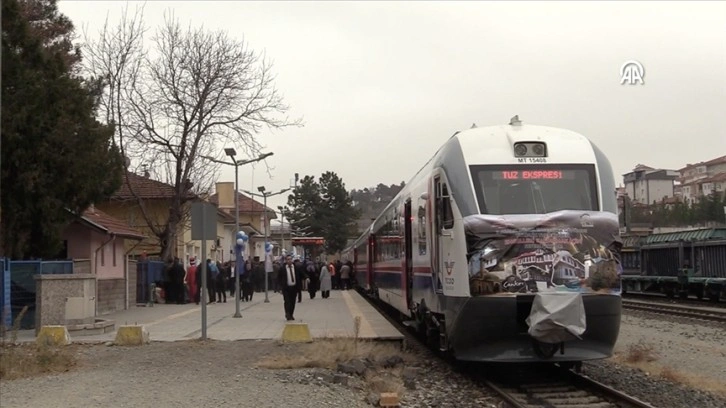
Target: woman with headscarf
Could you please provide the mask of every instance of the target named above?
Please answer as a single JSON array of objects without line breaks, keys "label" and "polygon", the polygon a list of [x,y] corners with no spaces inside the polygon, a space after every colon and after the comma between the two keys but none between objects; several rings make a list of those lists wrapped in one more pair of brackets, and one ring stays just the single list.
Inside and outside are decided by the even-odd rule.
[{"label": "woman with headscarf", "polygon": [[325,263],[321,263],[320,273],[319,277],[321,294],[322,298],[329,298],[330,292],[332,288],[332,283],[330,271],[328,267]]}]

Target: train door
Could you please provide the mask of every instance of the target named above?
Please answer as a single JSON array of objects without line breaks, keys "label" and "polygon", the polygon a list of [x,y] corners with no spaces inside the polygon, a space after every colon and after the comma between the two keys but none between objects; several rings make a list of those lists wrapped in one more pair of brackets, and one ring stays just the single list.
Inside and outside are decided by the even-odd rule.
[{"label": "train door", "polygon": [[412,220],[411,200],[410,199],[405,202],[404,215],[404,262],[405,280],[406,284],[405,288],[406,298],[406,304],[409,309],[412,307],[413,273],[413,253]]},{"label": "train door", "polygon": [[453,244],[453,230],[454,222],[449,190],[446,181],[438,174],[434,179],[434,191],[435,195],[434,206],[434,241],[434,251],[435,261],[433,266],[435,277],[435,288],[438,293],[444,293],[444,287],[445,279],[444,272],[451,273],[454,263],[451,259],[451,248]]},{"label": "train door", "polygon": [[374,264],[376,261],[375,236],[374,234],[371,234],[368,239],[367,248],[368,246],[367,279],[367,287],[370,291],[374,289],[373,284],[373,278]]}]

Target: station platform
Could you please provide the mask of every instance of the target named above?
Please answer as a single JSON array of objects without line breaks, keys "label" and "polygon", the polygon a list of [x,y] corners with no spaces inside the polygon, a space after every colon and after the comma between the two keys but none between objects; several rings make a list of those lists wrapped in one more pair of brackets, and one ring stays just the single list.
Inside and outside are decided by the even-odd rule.
[{"label": "station platform", "polygon": [[[361,316],[359,338],[373,340],[403,340],[404,336],[357,292],[353,290],[344,291],[334,290],[327,299],[320,298],[320,291],[313,300],[306,291],[302,293],[302,302],[296,304],[293,323],[307,323],[312,338],[353,337],[355,316]],[[234,318],[235,307],[234,298],[227,297],[227,303],[215,303],[207,305],[207,338],[215,340],[280,340],[287,321],[284,316],[283,299],[282,294],[269,291],[268,295],[269,303],[264,303],[265,293],[255,293],[252,302],[240,302],[241,318]],[[149,333],[150,341],[181,341],[201,338],[201,305],[191,304],[182,305],[164,304],[143,307],[135,306],[130,309],[97,317],[115,321],[114,331],[96,335],[70,335],[73,343],[92,343],[114,341],[119,325],[143,325]],[[18,341],[35,341],[35,330],[23,330],[18,333]]]}]

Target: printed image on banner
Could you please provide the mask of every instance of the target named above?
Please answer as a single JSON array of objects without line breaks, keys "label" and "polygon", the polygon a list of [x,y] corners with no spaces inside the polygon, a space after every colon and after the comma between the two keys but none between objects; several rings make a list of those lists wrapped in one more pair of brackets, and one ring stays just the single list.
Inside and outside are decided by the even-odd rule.
[{"label": "printed image on banner", "polygon": [[470,288],[472,295],[506,295],[528,293],[564,291],[571,292],[619,294],[621,289],[620,237],[617,216],[611,213],[566,210],[540,215],[473,215],[464,218],[469,254],[469,266]]}]

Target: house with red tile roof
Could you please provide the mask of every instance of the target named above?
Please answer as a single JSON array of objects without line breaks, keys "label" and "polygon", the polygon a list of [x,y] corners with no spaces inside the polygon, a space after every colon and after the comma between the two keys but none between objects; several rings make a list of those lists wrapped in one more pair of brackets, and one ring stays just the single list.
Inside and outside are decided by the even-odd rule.
[{"label": "house with red tile roof", "polygon": [[[267,218],[267,230],[270,235],[270,221],[277,218],[276,212],[262,203],[249,196],[239,192],[235,192],[233,182],[217,182],[215,192],[208,200],[218,206],[220,212],[226,214],[223,221],[223,228],[218,247],[225,260],[234,257],[229,257],[234,250],[236,231],[243,230],[250,238],[245,257],[259,257],[261,260],[264,256],[265,214]],[[239,227],[235,229],[235,193],[236,193],[239,206]]]},{"label": "house with red tile roof", "polygon": [[66,247],[66,257],[74,259],[74,273],[90,273],[96,275],[96,314],[102,314],[125,309],[136,303],[136,269],[129,264],[127,245],[136,246],[146,238],[142,232],[128,226],[125,222],[106,213],[92,205],[65,228],[62,234]]},{"label": "house with red tile roof", "polygon": [[[138,256],[144,254],[152,259],[159,256],[161,252],[161,244],[159,238],[153,229],[160,231],[164,229],[169,220],[169,208],[175,193],[174,186],[154,179],[146,172],[143,176],[127,170],[124,176],[122,186],[107,201],[96,203],[96,208],[124,222],[128,227],[140,231],[146,238],[141,244],[137,245],[127,242],[126,250],[131,251],[131,256]],[[181,257],[184,252],[184,235],[189,223],[182,222],[177,226],[176,241],[172,247],[172,255]],[[197,198],[190,190],[186,198],[191,201]]]}]

